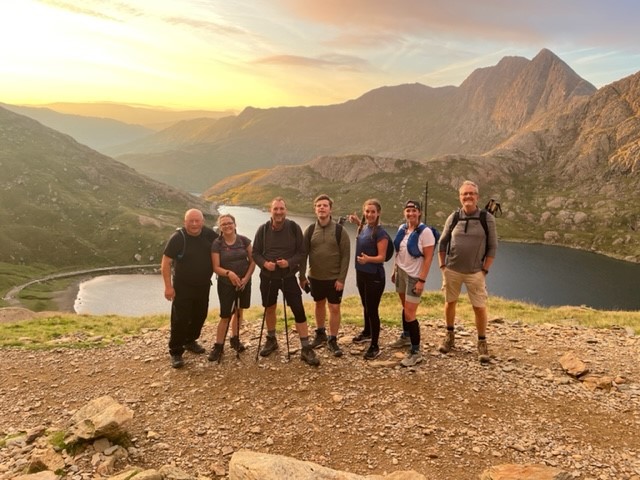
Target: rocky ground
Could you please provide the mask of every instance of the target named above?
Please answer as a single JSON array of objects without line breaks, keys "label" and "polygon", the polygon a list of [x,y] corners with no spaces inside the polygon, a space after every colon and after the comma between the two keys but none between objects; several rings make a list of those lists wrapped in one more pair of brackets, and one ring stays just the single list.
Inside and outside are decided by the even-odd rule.
[{"label": "rocky ground", "polygon": [[[577,479],[640,479],[640,339],[628,329],[593,330],[575,326],[531,326],[494,318],[488,327],[492,363],[482,366],[475,357],[475,333],[467,327],[458,332],[457,348],[446,356],[435,351],[444,331],[440,322],[421,320],[424,361],[412,370],[398,366],[403,354],[385,347],[399,332],[387,329],[382,334],[383,355],[375,362],[363,361],[364,347],[350,344],[357,328],[347,326],[340,340],[346,352],[342,358],[331,357],[325,349],[318,350],[322,365],[314,369],[301,362],[297,351],[288,362],[284,334],[279,335],[280,351],[266,359],[255,360],[259,322],[248,323],[240,334],[249,348],[237,359],[227,346],[222,364],[211,364],[204,355],[185,354],[186,366],[180,370],[170,368],[166,347],[168,332],[164,329],[149,331],[129,339],[124,345],[82,350],[57,349],[48,351],[2,350],[0,377],[0,438],[40,426],[57,428],[89,400],[107,394],[135,411],[128,429],[134,444],[119,469],[129,464],[150,468],[173,465],[191,473],[212,478],[225,475],[231,453],[243,448],[288,456],[363,475],[414,469],[430,479],[474,479],[490,465],[537,463],[561,468]],[[590,368],[591,381],[580,381],[565,373],[558,362],[561,356],[570,350]],[[0,479],[13,478],[20,463],[20,450],[0,447]],[[99,478],[90,450],[73,457],[75,479]],[[209,345],[215,330],[208,323],[202,336]],[[291,334],[291,348],[297,350],[300,342]]]}]

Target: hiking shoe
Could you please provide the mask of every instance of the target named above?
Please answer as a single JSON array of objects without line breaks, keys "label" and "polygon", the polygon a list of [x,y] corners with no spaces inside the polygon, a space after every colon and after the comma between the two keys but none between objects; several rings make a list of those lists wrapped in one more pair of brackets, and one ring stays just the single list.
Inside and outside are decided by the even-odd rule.
[{"label": "hiking shoe", "polygon": [[420,352],[408,352],[400,363],[402,366],[407,367],[412,367],[416,365],[422,361],[422,356]]},{"label": "hiking shoe", "polygon": [[484,340],[478,340],[477,348],[478,350],[478,358],[481,364],[482,363],[488,363],[490,360],[487,343],[486,339]]},{"label": "hiking shoe", "polygon": [[174,368],[180,368],[184,366],[184,361],[182,357],[182,355],[171,355],[171,367]]},{"label": "hiking shoe", "polygon": [[314,349],[318,348],[322,346],[327,342],[328,338],[326,332],[327,331],[316,329],[316,334],[310,346]]},{"label": "hiking shoe", "polygon": [[453,348],[455,344],[455,332],[447,330],[445,337],[439,346],[438,349],[439,352],[445,354],[449,352]]},{"label": "hiking shoe", "polygon": [[400,336],[398,339],[389,345],[390,348],[402,348],[409,347],[411,346],[411,342],[410,337],[406,336]]},{"label": "hiking shoe", "polygon": [[329,351],[332,352],[335,357],[340,357],[344,354],[343,353],[338,344],[336,338],[331,338],[333,339],[328,340],[327,345]]},{"label": "hiking shoe", "polygon": [[302,348],[301,355],[301,360],[305,362],[311,366],[319,366],[320,362],[318,358],[317,358],[313,349],[310,345]]},{"label": "hiking shoe", "polygon": [[208,361],[214,362],[219,361],[222,355],[223,351],[223,345],[221,344],[215,343],[212,350],[208,356]]},{"label": "hiking shoe", "polygon": [[371,335],[367,335],[363,333],[361,333],[354,337],[353,336],[352,342],[357,344],[369,342],[371,339]]},{"label": "hiking shoe", "polygon": [[379,347],[378,347],[371,345],[367,350],[364,355],[364,359],[367,360],[372,360],[378,357],[381,353]]},{"label": "hiking shoe", "polygon": [[198,354],[202,354],[206,352],[206,349],[200,345],[197,341],[193,341],[188,343],[184,345],[184,349],[193,353]]},{"label": "hiking shoe", "polygon": [[242,343],[240,341],[238,336],[232,336],[234,337],[230,337],[230,345],[236,352],[240,353],[246,350],[246,346]]},{"label": "hiking shoe", "polygon": [[267,336],[266,338],[266,342],[264,346],[260,352],[260,356],[266,357],[268,356],[273,352],[278,349],[278,343],[276,337]]}]

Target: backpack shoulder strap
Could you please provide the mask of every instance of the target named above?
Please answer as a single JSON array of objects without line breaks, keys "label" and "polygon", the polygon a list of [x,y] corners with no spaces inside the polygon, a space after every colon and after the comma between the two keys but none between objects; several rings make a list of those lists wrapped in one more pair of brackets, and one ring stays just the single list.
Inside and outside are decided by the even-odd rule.
[{"label": "backpack shoulder strap", "polygon": [[181,253],[179,253],[176,257],[177,260],[181,260],[184,256],[186,251],[186,236],[184,227],[181,227],[176,229],[177,232],[180,232],[181,235],[183,240],[183,247]]},{"label": "backpack shoulder strap", "polygon": [[306,229],[303,236],[304,238],[305,247],[308,255],[311,245],[311,238],[314,232],[315,228],[315,222],[312,222]]},{"label": "backpack shoulder strap", "polygon": [[343,227],[340,223],[336,223],[335,230],[335,236],[338,246],[340,245]]}]

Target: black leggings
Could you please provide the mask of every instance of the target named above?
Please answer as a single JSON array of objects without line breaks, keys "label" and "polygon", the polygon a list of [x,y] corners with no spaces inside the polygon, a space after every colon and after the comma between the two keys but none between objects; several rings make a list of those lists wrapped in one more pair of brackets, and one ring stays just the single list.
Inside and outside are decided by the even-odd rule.
[{"label": "black leggings", "polygon": [[386,279],[383,271],[375,274],[367,273],[356,270],[356,278],[357,286],[363,307],[363,313],[364,325],[363,334],[371,337],[371,345],[378,346],[380,330],[380,324],[379,307],[382,295],[385,288]]}]

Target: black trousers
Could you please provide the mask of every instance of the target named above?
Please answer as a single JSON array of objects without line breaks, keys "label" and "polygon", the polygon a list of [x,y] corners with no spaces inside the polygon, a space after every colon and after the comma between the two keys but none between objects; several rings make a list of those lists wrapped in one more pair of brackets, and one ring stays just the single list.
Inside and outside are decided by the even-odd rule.
[{"label": "black trousers", "polygon": [[356,270],[356,282],[361,301],[363,308],[363,315],[364,323],[363,334],[371,337],[371,345],[378,346],[380,330],[380,324],[379,307],[382,295],[384,292],[386,281],[384,274],[375,274],[367,273]]},{"label": "black trousers", "polygon": [[200,286],[174,286],[175,290],[175,297],[172,303],[171,316],[171,326],[169,344],[169,351],[171,355],[181,355],[184,351],[184,345],[199,338],[208,313],[209,302],[210,284]]}]

